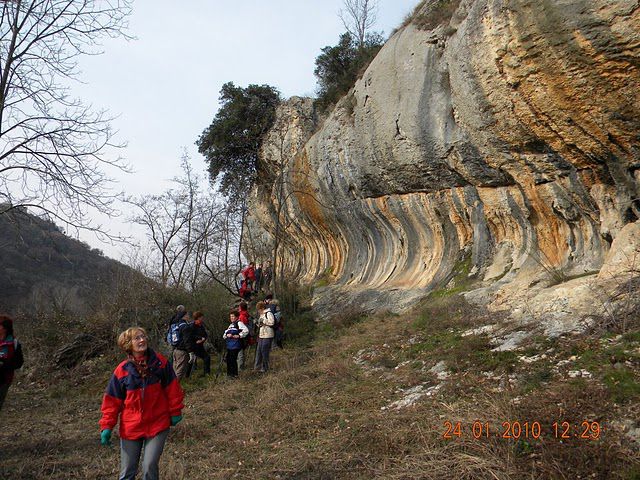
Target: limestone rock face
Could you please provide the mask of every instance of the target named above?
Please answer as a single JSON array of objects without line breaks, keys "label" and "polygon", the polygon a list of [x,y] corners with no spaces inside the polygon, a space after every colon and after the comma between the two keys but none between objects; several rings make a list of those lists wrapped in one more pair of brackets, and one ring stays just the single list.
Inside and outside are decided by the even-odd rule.
[{"label": "limestone rock face", "polygon": [[[600,271],[620,230],[640,217],[640,4],[634,0],[463,0],[450,21],[428,32],[410,25],[397,32],[386,44],[353,89],[318,127],[311,100],[295,98],[283,106],[265,149],[263,171],[269,172],[272,187],[255,193],[252,223],[273,239],[277,233],[282,267],[302,282],[328,284],[317,298],[320,306],[345,298],[372,308],[402,309],[430,290],[441,288],[462,271],[498,289],[522,289],[558,272],[565,278]],[[638,242],[637,229],[627,231],[628,242]]]}]

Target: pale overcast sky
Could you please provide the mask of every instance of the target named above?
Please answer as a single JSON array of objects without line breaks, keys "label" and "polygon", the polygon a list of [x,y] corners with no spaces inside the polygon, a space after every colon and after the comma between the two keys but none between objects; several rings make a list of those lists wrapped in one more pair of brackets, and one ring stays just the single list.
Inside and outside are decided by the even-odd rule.
[{"label": "pale overcast sky", "polygon": [[[118,139],[129,145],[120,153],[135,172],[129,175],[118,174],[119,187],[129,194],[159,193],[169,187],[169,180],[180,172],[179,160],[183,147],[187,149],[197,170],[205,171],[204,158],[198,154],[194,143],[203,129],[207,127],[217,111],[220,87],[229,80],[242,87],[252,83],[273,85],[285,96],[311,96],[315,93],[314,61],[323,46],[335,45],[344,29],[338,15],[343,0],[238,0],[234,2],[219,0],[188,0],[180,2],[164,0],[135,0],[133,14],[129,21],[129,34],[137,38],[131,41],[113,40],[105,42],[103,55],[81,59],[83,85],[75,85],[73,93],[97,108],[104,108],[117,117],[112,126],[119,131]],[[380,0],[376,31],[383,31],[386,37],[412,10],[419,0]],[[115,234],[123,232],[143,240],[141,231],[127,224],[126,214],[120,219],[99,220]],[[122,247],[103,244],[90,234],[81,232],[81,238],[114,258],[120,259]]]}]

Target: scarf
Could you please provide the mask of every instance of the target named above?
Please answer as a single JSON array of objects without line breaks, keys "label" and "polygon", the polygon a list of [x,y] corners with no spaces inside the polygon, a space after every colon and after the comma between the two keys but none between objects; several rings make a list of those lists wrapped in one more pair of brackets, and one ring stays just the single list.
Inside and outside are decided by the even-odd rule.
[{"label": "scarf", "polygon": [[149,375],[149,369],[147,361],[148,361],[148,354],[146,354],[140,358],[137,358],[130,353],[128,356],[129,361],[134,365],[138,373],[143,380]]}]

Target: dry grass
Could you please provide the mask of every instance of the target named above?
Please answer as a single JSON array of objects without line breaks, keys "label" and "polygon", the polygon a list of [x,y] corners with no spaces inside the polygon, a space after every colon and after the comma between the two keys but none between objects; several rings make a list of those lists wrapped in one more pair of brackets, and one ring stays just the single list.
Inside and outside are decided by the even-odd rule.
[{"label": "dry grass", "polygon": [[431,30],[442,24],[449,22],[460,4],[460,0],[423,0],[415,7],[412,13],[406,16],[400,28],[412,23],[419,29],[424,30]]},{"label": "dry grass", "polygon": [[[454,336],[461,329],[476,325],[481,314],[456,296],[427,303],[408,316],[382,315],[353,323],[346,319],[336,320],[337,333],[325,335],[311,347],[274,351],[274,371],[264,377],[245,371],[239,381],[190,379],[186,383],[187,399],[183,422],[170,435],[161,464],[163,479],[203,478],[300,479],[440,479],[445,478],[486,479],[631,478],[638,463],[638,448],[623,441],[622,434],[609,421],[624,407],[628,416],[635,405],[617,406],[601,383],[582,384],[555,377],[529,393],[517,383],[501,388],[497,381],[482,374],[487,365],[462,362],[485,350],[478,338]],[[97,445],[100,395],[112,366],[95,361],[92,372],[76,381],[64,380],[58,389],[39,387],[37,383],[14,385],[2,414],[3,424],[0,435],[3,475],[7,478],[35,479],[84,478],[115,478],[119,463],[118,448],[106,449]],[[442,358],[466,365],[452,372],[438,393],[400,410],[382,408],[403,395],[398,389],[439,382],[426,370]],[[498,434],[503,421],[541,421],[546,432],[542,439],[473,438],[471,428],[474,421],[489,422]],[[578,440],[562,443],[550,435],[551,424],[559,418],[574,422],[596,419],[611,427],[599,441]],[[459,438],[443,439],[444,421],[461,422],[464,434]],[[410,355],[406,339],[422,335],[426,346],[417,355]],[[363,366],[355,364],[354,357],[365,349],[369,357]],[[506,376],[511,371],[495,364],[492,372]],[[442,343],[432,344],[429,339],[441,335]],[[517,365],[513,374],[523,374],[523,366]]]}]

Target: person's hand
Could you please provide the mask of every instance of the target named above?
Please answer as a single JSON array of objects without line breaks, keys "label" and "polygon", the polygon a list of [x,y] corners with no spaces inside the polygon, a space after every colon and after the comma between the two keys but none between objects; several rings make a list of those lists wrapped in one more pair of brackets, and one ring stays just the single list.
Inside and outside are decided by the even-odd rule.
[{"label": "person's hand", "polygon": [[179,416],[172,416],[171,419],[171,426],[175,426],[183,419],[182,415],[177,415]]},{"label": "person's hand", "polygon": [[232,337],[237,339],[241,337],[238,335],[235,335]]},{"label": "person's hand", "polygon": [[111,445],[111,437],[112,431],[113,430],[107,429],[101,431],[101,440],[100,442],[102,446],[105,446],[110,447]]}]

